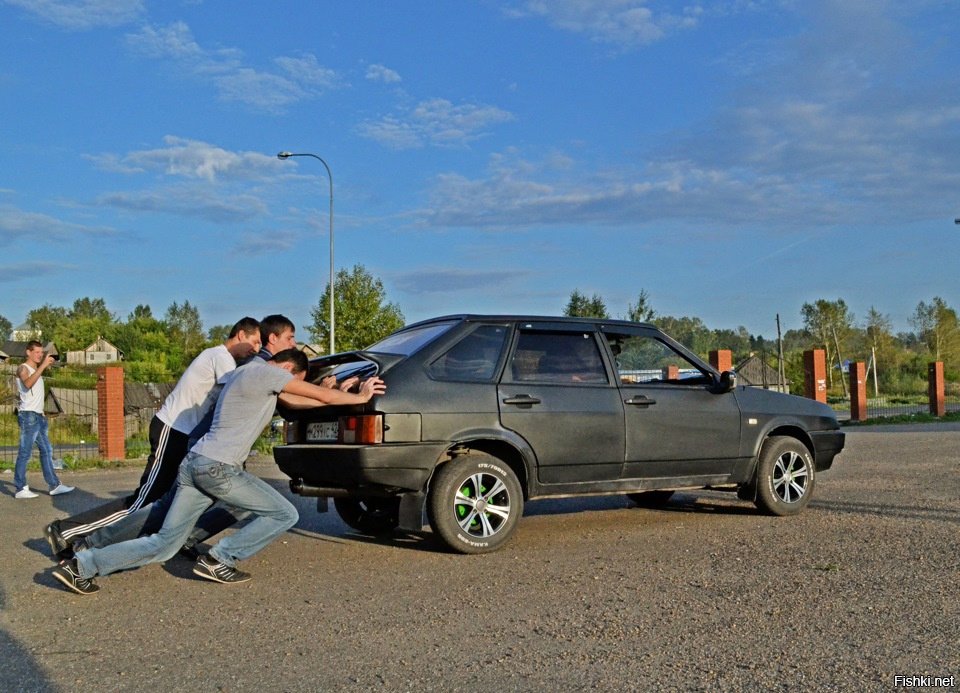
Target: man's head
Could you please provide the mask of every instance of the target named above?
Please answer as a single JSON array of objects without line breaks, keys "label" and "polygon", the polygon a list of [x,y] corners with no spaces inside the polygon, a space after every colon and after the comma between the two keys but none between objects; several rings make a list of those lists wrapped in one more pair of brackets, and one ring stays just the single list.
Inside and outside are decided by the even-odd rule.
[{"label": "man's head", "polygon": [[39,364],[43,359],[43,346],[41,342],[34,340],[28,342],[25,352],[27,361],[34,364]]},{"label": "man's head", "polygon": [[293,375],[302,381],[305,377],[309,366],[309,361],[304,353],[295,348],[289,348],[276,353],[272,359],[266,363],[288,370]]},{"label": "man's head", "polygon": [[225,345],[235,360],[241,361],[257,353],[261,347],[260,322],[250,317],[244,317],[232,327]]},{"label": "man's head", "polygon": [[284,350],[296,347],[294,323],[284,316],[278,314],[267,316],[260,321],[260,334],[262,347],[274,355]]}]

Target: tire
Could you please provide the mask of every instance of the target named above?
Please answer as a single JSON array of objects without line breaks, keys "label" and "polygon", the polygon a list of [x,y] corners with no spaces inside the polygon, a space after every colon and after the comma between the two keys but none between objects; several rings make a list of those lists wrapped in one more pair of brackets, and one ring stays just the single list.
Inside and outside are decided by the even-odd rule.
[{"label": "tire", "polygon": [[627,494],[628,498],[640,507],[649,508],[656,508],[661,507],[667,503],[674,495],[674,490],[654,490],[650,491],[640,492]]},{"label": "tire", "polygon": [[756,475],[756,493],[755,504],[762,511],[772,515],[783,516],[795,515],[803,510],[811,499],[815,485],[815,467],[810,452],[803,443],[793,437],[775,436],[769,438],[764,442],[760,452]]},{"label": "tire", "polygon": [[517,477],[507,464],[496,458],[483,453],[470,453],[455,458],[441,467],[431,485],[428,500],[428,518],[434,532],[446,546],[460,553],[479,554],[495,551],[508,540],[523,512],[523,492]]},{"label": "tire", "polygon": [[399,513],[400,497],[368,497],[364,498],[348,497],[339,497],[334,499],[334,505],[341,519],[350,527],[363,533],[375,536],[383,536],[391,534],[397,527],[399,523]]}]

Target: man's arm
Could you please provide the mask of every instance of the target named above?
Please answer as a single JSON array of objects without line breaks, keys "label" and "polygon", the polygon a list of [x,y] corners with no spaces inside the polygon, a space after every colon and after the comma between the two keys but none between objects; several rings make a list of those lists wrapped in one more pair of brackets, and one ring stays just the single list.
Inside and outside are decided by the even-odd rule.
[{"label": "man's arm", "polygon": [[279,402],[286,407],[292,409],[307,409],[325,406],[325,403],[313,398],[300,395],[296,395],[286,392],[281,392],[278,397]]},{"label": "man's arm", "polygon": [[386,385],[380,378],[370,378],[361,385],[360,392],[356,393],[344,392],[338,389],[327,388],[297,379],[289,380],[282,390],[281,399],[285,393],[317,401],[320,405],[339,405],[362,404],[368,402],[373,396],[385,394]]},{"label": "man's arm", "polygon": [[30,389],[39,380],[42,375],[43,371],[47,369],[54,361],[54,357],[47,355],[41,362],[31,375],[25,364],[21,364],[17,371],[17,375],[22,382],[25,388]]}]

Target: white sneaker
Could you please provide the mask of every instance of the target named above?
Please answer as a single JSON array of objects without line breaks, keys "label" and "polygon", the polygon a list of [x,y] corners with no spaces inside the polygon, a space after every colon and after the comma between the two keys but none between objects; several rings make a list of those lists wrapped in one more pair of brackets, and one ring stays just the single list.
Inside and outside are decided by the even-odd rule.
[{"label": "white sneaker", "polygon": [[67,486],[61,483],[55,488],[49,491],[49,495],[53,496],[58,495],[64,494],[72,492],[75,488],[71,486]]},{"label": "white sneaker", "polygon": [[27,485],[20,490],[16,492],[15,497],[17,499],[22,499],[35,498],[40,495],[30,490],[30,489]]}]

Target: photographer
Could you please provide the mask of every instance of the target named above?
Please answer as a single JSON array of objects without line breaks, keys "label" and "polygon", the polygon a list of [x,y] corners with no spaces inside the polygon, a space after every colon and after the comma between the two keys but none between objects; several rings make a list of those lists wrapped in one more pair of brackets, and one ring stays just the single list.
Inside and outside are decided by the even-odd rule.
[{"label": "photographer", "polygon": [[53,468],[52,448],[48,435],[48,425],[44,412],[44,387],[42,373],[57,359],[53,356],[44,354],[42,344],[35,340],[28,343],[26,351],[26,361],[17,369],[18,411],[18,422],[20,429],[19,448],[15,466],[14,482],[16,489],[15,498],[20,499],[36,498],[38,494],[31,491],[26,481],[26,469],[34,444],[39,448],[41,468],[51,496],[72,492],[74,488],[61,483]]}]

